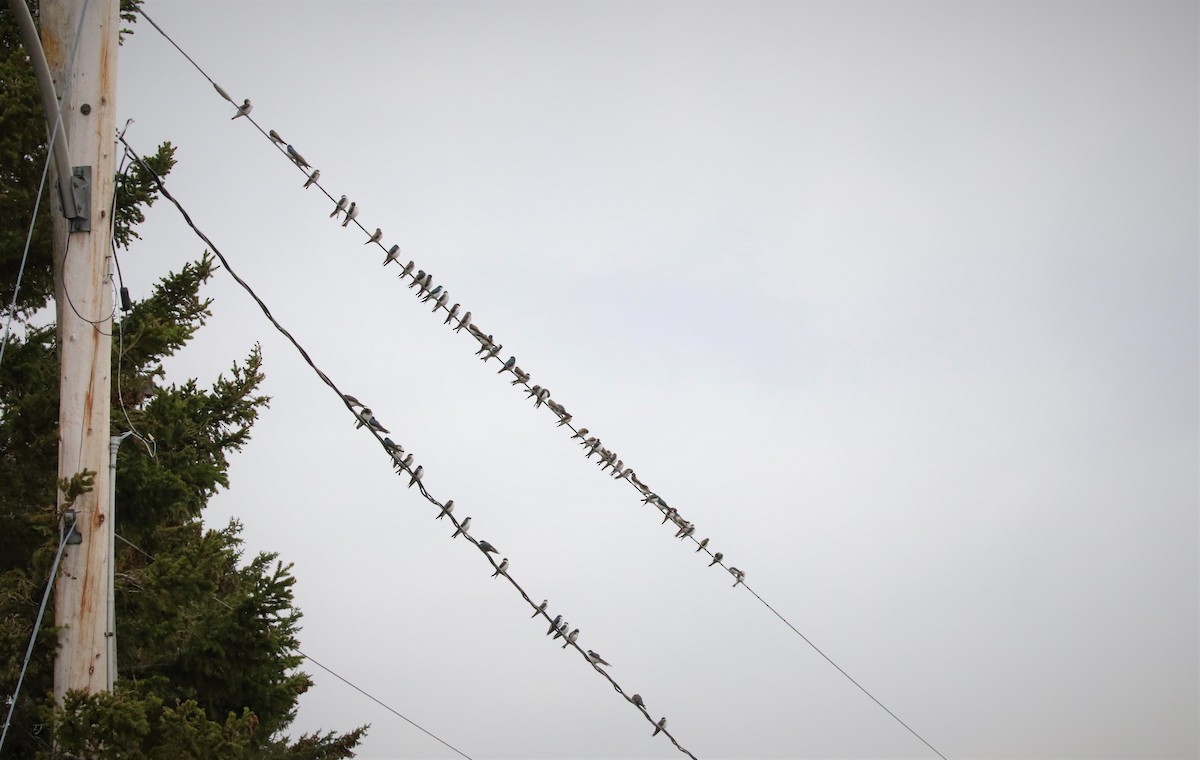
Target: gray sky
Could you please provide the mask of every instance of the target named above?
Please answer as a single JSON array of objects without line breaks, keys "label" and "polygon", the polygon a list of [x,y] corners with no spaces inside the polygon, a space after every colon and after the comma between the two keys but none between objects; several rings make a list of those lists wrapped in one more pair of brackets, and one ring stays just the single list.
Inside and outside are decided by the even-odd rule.
[{"label": "gray sky", "polygon": [[[323,186],[360,203],[360,221],[431,273],[527,371],[691,521],[771,604],[949,758],[1197,758],[1198,748],[1198,64],[1197,3],[871,3],[149,2],[144,7],[220,84],[320,168]],[[121,51],[120,120],[143,153],[164,139],[180,146],[170,189],[339,386],[365,400],[425,469],[425,484],[510,559],[513,577],[566,618],[698,758],[922,758],[934,756],[724,574],[679,542],[629,486],[604,479],[552,419],[472,355],[478,345],[421,306],[362,235],[328,220],[329,204],[151,28],[143,22]],[[172,380],[210,379],[261,340],[272,402],[208,514],[213,525],[238,515],[251,550],[275,550],[295,565],[305,651],[476,758],[665,758],[679,755],[574,654],[550,643],[519,597],[395,475],[383,454],[224,272],[210,285],[215,317],[169,369]],[[362,758],[443,758],[450,752],[315,668],[316,687],[302,699],[297,731],[371,723]],[[134,296],[203,249],[167,203],[155,208],[122,267]]]}]

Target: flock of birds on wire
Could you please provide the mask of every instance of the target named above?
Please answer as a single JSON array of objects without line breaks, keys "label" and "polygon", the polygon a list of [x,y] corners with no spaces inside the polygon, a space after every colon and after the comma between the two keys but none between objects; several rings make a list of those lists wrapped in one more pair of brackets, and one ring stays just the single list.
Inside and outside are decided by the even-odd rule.
[{"label": "flock of birds on wire", "polygon": [[[558,417],[558,426],[569,426],[573,433],[571,440],[579,439],[589,461],[594,454],[602,472],[609,471],[614,480],[628,480],[643,495],[642,503],[654,505],[663,515],[662,525],[672,522],[676,538],[682,540],[690,538],[697,543],[696,552],[704,551],[712,557],[709,567],[719,564],[733,576],[735,588],[744,581],[745,573],[738,568],[724,565],[722,553],[708,551],[709,538],[698,540],[694,537],[696,526],[643,483],[615,452],[604,447],[598,437],[590,435],[588,429],[571,426],[572,416],[562,404],[551,399],[550,389],[529,383],[531,374],[517,365],[515,355],[501,361],[500,354],[503,346],[472,321],[472,312],[462,312],[459,302],[449,306],[449,292],[442,284],[434,285],[432,274],[418,268],[413,260],[401,265],[399,244],[384,247],[382,228],[376,227],[364,244],[374,244],[386,251],[383,267],[394,263],[401,267],[399,275],[422,304],[433,303],[432,311],[445,310],[444,325],[455,323],[453,329],[456,333],[466,329],[481,345],[475,354],[485,362],[495,359],[503,364],[496,374],[511,373],[511,385],[523,385],[526,396],[533,400],[535,408],[547,407]],[[470,536],[471,516],[459,522],[452,514],[455,501],[437,502],[420,485],[422,492],[441,509],[435,520],[449,516],[456,528],[451,537],[465,536],[483,552],[496,569],[491,577],[508,576],[509,559],[503,557],[498,564],[489,556],[499,552],[490,542]],[[408,488],[422,483],[424,467],[414,464],[414,455],[389,437],[382,437],[382,443],[397,473],[409,477]],[[325,189],[319,184],[320,170],[312,167],[302,155],[272,128],[267,135],[298,168],[310,172],[302,187]],[[378,437],[391,433],[365,404],[349,394],[343,394],[343,400],[357,417],[356,429],[365,427]],[[328,216],[347,228],[352,222],[365,232],[358,218],[361,208],[343,193]],[[577,644],[580,633],[558,614],[551,621],[546,635],[555,640],[563,638],[563,648]],[[596,652],[588,648],[586,658],[596,670],[611,665]],[[251,100],[245,99],[232,118],[248,116],[252,109]],[[646,714],[644,699],[634,693],[629,700]],[[548,619],[546,599],[535,610],[533,616],[543,615]],[[664,716],[655,725],[653,736],[665,730],[667,721]]]},{"label": "flock of birds on wire", "polygon": [[[682,517],[679,512],[639,480],[632,467],[627,467],[615,452],[603,447],[599,438],[588,435],[588,428],[573,428],[572,439],[579,438],[589,460],[596,453],[601,472],[611,469],[613,479],[630,481],[644,496],[643,503],[652,504],[662,512],[664,526],[669,520],[676,528],[675,538],[682,539],[692,538],[698,545],[697,552],[708,551],[709,538],[696,541],[694,535],[696,526]],[[441,309],[447,312],[443,325],[458,320],[453,332],[461,332],[465,327],[482,345],[476,353],[485,362],[498,357],[503,347],[472,321],[472,314],[469,310],[460,315],[461,303],[448,307],[449,291],[440,284],[434,286],[432,274],[417,268],[412,259],[402,266],[399,278],[411,278],[408,286],[423,303],[433,302],[432,313]],[[550,390],[539,385],[529,385],[530,373],[517,366],[515,356],[510,356],[496,374],[510,373],[514,376],[511,385],[524,385],[526,395],[534,400],[535,409],[544,405],[558,416],[558,426],[570,425],[572,416],[563,405],[550,399]],[[287,155],[301,170],[312,170],[303,186],[306,190],[318,182],[321,170],[312,168],[304,158],[272,128],[268,133],[270,139],[285,150]],[[422,480],[423,466],[411,470],[412,454],[402,457],[404,449],[385,438],[385,446],[392,455],[398,470],[408,471],[412,478],[409,487]],[[336,202],[329,218],[341,220],[341,227],[347,227],[361,213],[358,205],[343,194]],[[737,568],[724,565],[722,552],[708,552],[712,558],[709,567],[720,563],[734,578],[734,588],[745,580],[745,572]],[[384,433],[388,432],[374,417],[370,409],[360,408],[358,427],[367,426]],[[400,246],[396,243],[386,250],[383,266],[400,262]],[[382,229],[377,226],[364,245],[376,244],[384,250]],[[252,109],[251,100],[245,99],[232,119],[248,115]]]}]

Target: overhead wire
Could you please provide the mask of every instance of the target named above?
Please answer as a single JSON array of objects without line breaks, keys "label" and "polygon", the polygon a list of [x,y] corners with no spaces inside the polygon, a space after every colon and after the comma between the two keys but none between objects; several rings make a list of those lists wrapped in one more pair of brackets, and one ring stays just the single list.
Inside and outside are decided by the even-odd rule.
[{"label": "overhead wire", "polygon": [[[468,760],[474,760],[465,753],[414,721],[388,704],[324,664],[314,658],[297,647],[288,647],[305,659],[393,714]],[[116,538],[144,556],[152,562],[156,561],[156,557],[119,534],[115,534]],[[235,609],[216,594],[211,594],[214,601],[231,611]]]},{"label": "overhead wire", "polygon": [[73,520],[62,534],[58,549],[50,571],[47,583],[32,630],[30,640],[24,657],[19,675],[13,694],[8,697],[9,703],[9,709],[0,736],[0,752],[2,752],[23,683],[41,627],[50,594],[53,589],[64,550],[69,540],[75,532],[75,525]]},{"label": "overhead wire", "polygon": [[[224,255],[208,236],[198,228],[180,202],[167,189],[163,181],[122,136],[119,140],[153,180],[163,196],[174,205],[192,231],[207,244],[229,274],[254,300],[277,331],[284,335],[322,381],[337,394],[342,402],[358,421],[357,427],[364,427],[376,438],[395,466],[397,462],[396,452],[403,449],[383,438],[372,418],[354,409],[363,405],[341,391],[329,376],[317,366],[309,354],[290,332],[275,318],[268,307],[248,283],[238,275]],[[409,488],[416,484],[421,495],[454,524],[456,531],[452,538],[460,534],[477,547],[496,571],[496,575],[505,577],[535,613],[550,621],[550,617],[545,607],[539,607],[511,575],[498,565],[487,550],[468,531],[470,517],[460,522],[445,505],[453,502],[443,503],[432,496],[423,481],[423,465],[411,470],[411,465],[400,465],[411,477]],[[599,667],[575,641],[568,641],[570,645],[628,701],[636,706],[647,721],[655,723],[643,706],[637,706],[611,676]],[[655,733],[663,733],[679,751],[695,760],[695,756],[680,744],[671,733],[661,727]]]},{"label": "overhead wire", "polygon": [[[596,438],[584,441],[593,444],[587,456],[590,460],[592,453],[601,453],[601,471],[612,465],[616,479],[626,480],[645,497],[643,503],[652,503],[667,516],[663,521],[672,520],[679,529],[676,538],[688,538],[714,560],[708,565],[719,564],[735,577],[734,587],[742,585],[762,604],[810,647],[910,733],[943,760],[945,756],[918,732],[901,719],[880,700],[823,651],[745,582],[745,572],[725,563],[721,552],[714,552],[707,547],[708,539],[701,541],[695,537],[695,525],[685,520],[679,512],[637,479],[632,467],[622,470],[618,469],[623,463],[614,452],[600,449],[600,440]],[[578,437],[584,440],[580,432],[588,432],[586,428],[576,428],[572,423],[573,416],[560,404],[549,404],[549,392],[539,386],[530,386],[528,382],[531,373],[524,373],[524,378],[514,372],[517,379],[512,384],[523,384],[532,397],[534,391],[544,391],[546,398],[539,397],[535,408],[542,406],[543,402],[559,417],[559,425],[569,427],[574,434],[571,439]],[[466,326],[484,346],[480,351],[487,350],[492,345],[491,354],[484,357],[485,362],[494,357],[503,362],[497,354],[501,347],[492,343],[490,335],[485,341],[483,330],[476,324],[464,324],[464,320],[469,319],[470,311],[461,318],[456,333]],[[162,28],[147,17],[156,30],[184,55],[187,59],[213,86],[229,102],[237,104]],[[305,167],[289,152],[279,147],[281,142],[266,131],[246,112],[239,108],[238,118],[245,117],[295,165],[303,171]],[[318,180],[319,172],[314,171],[305,184],[305,188],[314,185],[332,201],[335,196],[324,188]],[[456,314],[439,301],[432,311],[445,310],[449,315],[445,323],[449,323]],[[411,271],[415,265],[411,260],[400,275],[416,278]],[[355,218],[343,221],[343,227],[351,220],[366,235],[368,228]],[[372,235],[368,242],[373,242],[382,250],[388,251],[386,246]],[[389,250],[385,265],[392,260],[393,251]],[[418,296],[424,295],[423,288],[418,291]],[[431,281],[431,275],[427,275],[427,281]]]}]

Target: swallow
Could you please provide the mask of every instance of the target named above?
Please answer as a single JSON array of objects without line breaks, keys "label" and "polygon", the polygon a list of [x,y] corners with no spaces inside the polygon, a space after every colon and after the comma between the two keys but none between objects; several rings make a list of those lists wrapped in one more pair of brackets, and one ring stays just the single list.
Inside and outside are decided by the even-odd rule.
[{"label": "swallow", "polygon": [[496,577],[505,572],[509,564],[507,558],[503,558],[497,567],[497,568],[492,577]]},{"label": "swallow", "polygon": [[632,703],[645,711],[645,705],[643,700],[640,694],[634,693],[631,698]]},{"label": "swallow", "polygon": [[544,599],[542,603],[538,606],[534,613],[532,617],[536,617],[540,614],[544,612],[548,604],[548,599]]},{"label": "swallow", "polygon": [[487,361],[492,358],[496,357],[497,354],[503,347],[502,343],[498,345],[494,345],[481,357],[482,361]]},{"label": "swallow", "polygon": [[576,628],[567,636],[565,641],[562,647],[565,649],[568,645],[572,644],[576,641],[578,637],[580,632],[578,628]]},{"label": "swallow", "polygon": [[342,195],[340,199],[338,200],[334,210],[329,216],[334,219],[337,215],[345,210],[348,202],[348,198],[346,195]]},{"label": "swallow", "polygon": [[481,540],[477,542],[479,548],[486,553],[497,553],[498,551],[495,547],[485,540]]},{"label": "swallow", "polygon": [[245,99],[241,105],[237,107],[237,113],[230,119],[232,120],[241,117],[248,116],[251,112],[253,107],[249,98]]},{"label": "swallow", "polygon": [[408,487],[410,488],[421,480],[423,475],[423,466],[418,466],[412,473],[410,483]]},{"label": "swallow", "polygon": [[506,371],[510,371],[514,369],[516,364],[515,356],[510,356],[510,358],[506,361],[497,374],[500,374]]},{"label": "swallow", "polygon": [[464,316],[459,320],[459,324],[454,330],[456,333],[460,331],[465,327],[469,326],[471,322],[471,312],[469,311],[464,314]]},{"label": "swallow", "polygon": [[359,421],[356,425],[356,429],[367,425],[372,429],[377,430],[386,434],[390,432],[377,421],[369,408],[363,407],[358,413]]},{"label": "swallow", "polygon": [[708,567],[710,567],[718,563],[723,559],[723,555],[721,552],[717,552],[713,557],[712,563],[711,561]]},{"label": "swallow", "polygon": [[535,384],[524,391],[528,397],[534,397],[540,392],[542,387],[539,385]]},{"label": "swallow", "polygon": [[286,149],[288,155],[299,168],[303,169],[307,169],[311,168],[310,164],[304,159],[304,157],[289,144]]},{"label": "swallow", "polygon": [[693,534],[695,530],[695,524],[689,523],[684,527],[680,528],[676,535],[676,537],[682,540],[685,539]]},{"label": "swallow", "polygon": [[611,667],[610,663],[606,662],[599,654],[589,649],[586,654],[589,660],[595,665],[602,665]]},{"label": "swallow", "polygon": [[567,621],[563,620],[558,627],[552,639],[555,640],[566,635],[569,629],[569,625]]},{"label": "swallow", "polygon": [[394,442],[389,438],[384,438],[383,443],[384,449],[390,453],[396,451],[402,451],[402,447]]},{"label": "swallow", "polygon": [[667,720],[664,716],[656,725],[655,729],[652,736],[656,735],[661,731],[665,730]]},{"label": "swallow", "polygon": [[734,567],[730,567],[729,570],[731,574],[735,577],[735,582],[732,587],[735,587],[744,582],[745,574],[744,572]]},{"label": "swallow", "polygon": [[308,188],[315,183],[316,183],[320,176],[320,169],[313,171],[309,176],[306,182],[303,187],[304,190]]},{"label": "swallow", "polygon": [[363,407],[363,404],[353,396],[347,394],[343,394],[343,398],[346,403],[353,407]]},{"label": "swallow", "polygon": [[418,283],[418,295],[424,295],[429,290],[432,283],[432,273],[426,273],[424,278]]},{"label": "swallow", "polygon": [[448,515],[453,511],[454,505],[454,500],[448,500],[442,507],[441,511],[435,519],[439,520]]},{"label": "swallow", "polygon": [[487,351],[492,344],[493,346],[493,335],[489,334],[486,338],[480,338],[480,348],[475,353],[476,357]]},{"label": "swallow", "polygon": [[383,264],[385,266],[394,261],[399,263],[398,255],[400,248],[398,244],[391,247],[388,251]]},{"label": "swallow", "polygon": [[400,275],[398,275],[402,278],[411,274],[415,266],[415,264],[411,259],[404,267]]},{"label": "swallow", "polygon": [[439,285],[428,292],[428,294],[422,299],[422,303],[428,302],[430,300],[437,297],[443,290],[443,286]]},{"label": "swallow", "polygon": [[411,289],[421,284],[425,277],[425,270],[418,270],[416,275],[414,275],[412,280],[407,286],[408,289]]},{"label": "swallow", "polygon": [[518,384],[527,383],[531,376],[530,374],[519,367],[513,367],[514,380],[510,384],[514,386]]},{"label": "swallow", "polygon": [[400,464],[401,468],[406,469],[406,470],[411,469],[414,459],[414,455],[410,452]]},{"label": "swallow", "polygon": [[380,241],[383,234],[381,228],[377,227],[375,231],[364,245],[368,245],[372,243],[376,243]]},{"label": "swallow", "polygon": [[458,526],[455,533],[452,536],[452,538],[456,538],[459,534],[463,534],[467,533],[471,521],[471,517],[467,516]]},{"label": "swallow", "polygon": [[674,518],[677,514],[677,510],[674,508],[668,508],[664,514],[664,519],[662,524],[664,524],[670,519]]},{"label": "swallow", "polygon": [[543,388],[540,393],[539,393],[535,404],[535,408],[539,407],[548,400],[550,396],[550,392],[548,388]]},{"label": "swallow", "polygon": [[551,635],[557,630],[558,626],[562,620],[562,614],[557,615],[551,623],[548,631],[546,635]]},{"label": "swallow", "polygon": [[345,228],[350,222],[356,218],[359,212],[356,202],[351,202],[346,212],[342,225]]},{"label": "swallow", "polygon": [[285,140],[283,140],[276,130],[272,129],[268,133],[271,140],[275,143],[279,145],[285,145],[287,144]]},{"label": "swallow", "polygon": [[580,438],[582,441],[589,431],[587,427],[577,429],[571,437],[571,439]]},{"label": "swallow", "polygon": [[441,294],[437,299],[434,304],[432,311],[435,312],[441,308],[445,308],[445,305],[448,300],[448,291],[443,290]]},{"label": "swallow", "polygon": [[700,552],[706,548],[709,542],[709,538],[707,537],[700,541],[696,552]]},{"label": "swallow", "polygon": [[460,308],[460,304],[456,303],[454,306],[449,309],[449,312],[443,324],[448,325],[452,319],[456,317],[459,312]]}]

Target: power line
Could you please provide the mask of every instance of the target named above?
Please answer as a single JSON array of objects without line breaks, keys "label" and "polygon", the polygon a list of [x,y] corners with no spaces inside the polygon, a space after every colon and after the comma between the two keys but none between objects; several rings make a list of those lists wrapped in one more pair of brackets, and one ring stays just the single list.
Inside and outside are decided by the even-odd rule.
[{"label": "power line", "polygon": [[[365,427],[377,440],[393,462],[397,464],[397,453],[403,449],[380,435],[381,428],[366,408],[357,413],[354,408],[363,406],[356,399],[343,393],[329,377],[317,366],[308,353],[289,331],[280,324],[251,286],[238,276],[224,256],[211,240],[198,228],[180,202],[172,196],[161,179],[143,160],[122,136],[119,140],[154,181],[162,195],[175,206],[193,232],[208,245],[232,277],[252,297],[275,328],[288,339],[322,381],[338,394],[342,402],[359,421],[358,427]],[[497,576],[503,575],[533,610],[549,621],[550,617],[544,606],[538,606],[524,589],[489,554],[490,545],[476,539],[468,533],[469,517],[460,522],[451,514],[447,504],[439,501],[431,495],[422,481],[423,465],[411,469],[411,453],[408,463],[399,465],[412,477],[409,486],[417,485],[422,496],[441,511],[457,527],[454,537],[461,534],[479,549],[495,570]],[[567,642],[624,697],[625,693],[611,676],[594,662],[584,650],[572,639]],[[656,733],[662,732],[679,751],[696,760],[694,755],[680,744],[666,729],[660,726]],[[645,709],[638,705],[640,713],[651,723],[655,723]]]},{"label": "power line", "polygon": [[[549,391],[538,385],[530,386],[528,382],[530,375],[513,364],[512,370],[516,379],[512,383],[524,385],[527,392],[536,397],[538,408],[544,404],[558,416],[560,426],[568,426],[575,435],[591,445],[587,457],[599,452],[602,472],[611,466],[617,479],[628,480],[644,498],[642,503],[652,503],[665,515],[664,524],[670,518],[678,528],[676,538],[689,538],[714,560],[708,565],[719,564],[735,577],[734,586],[743,585],[754,597],[783,622],[807,644],[902,726],[943,760],[945,756],[850,675],[785,618],[759,594],[745,584],[743,571],[725,563],[722,553],[708,550],[708,539],[700,540],[695,537],[695,525],[684,519],[682,515],[638,479],[632,467],[623,468],[624,462],[612,451],[602,448],[599,437],[584,439],[582,433],[589,432],[584,428],[576,428],[572,423],[573,417],[564,406],[549,399]],[[468,324],[471,312],[467,312],[459,321],[456,333],[465,327],[484,345],[480,352],[490,349],[490,354],[483,357],[486,362],[493,358],[503,361],[498,355],[501,346],[494,344],[490,335],[485,338],[484,331],[475,324]],[[281,140],[265,131],[257,122],[239,107],[239,116],[244,116],[249,121],[299,168],[304,170],[289,144],[287,152],[279,147]],[[235,102],[213,79],[156,24],[151,20],[152,25],[189,60],[227,101]],[[335,197],[318,182],[319,172],[313,171],[304,187],[314,185],[331,200]],[[457,305],[452,309],[446,307],[442,297],[434,306],[435,313],[440,309],[447,312],[446,325],[456,316]],[[418,296],[437,293],[442,287],[428,291],[433,275],[427,275],[418,292]],[[411,273],[415,265],[411,260],[400,276],[411,276],[416,283],[417,277]],[[387,250],[377,237],[371,235],[368,242],[373,242],[382,250]],[[367,229],[356,219],[347,218],[343,226],[352,220],[366,235]],[[385,265],[394,259],[397,246],[388,252]],[[431,299],[426,297],[423,303]]]},{"label": "power line", "polygon": [[24,678],[32,656],[33,651],[39,632],[50,594],[54,586],[59,566],[65,547],[75,532],[75,526],[73,518],[67,529],[63,534],[50,572],[46,588],[39,608],[14,692],[9,698],[9,709],[0,736],[0,752],[3,747],[19,697]]}]

